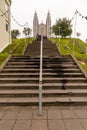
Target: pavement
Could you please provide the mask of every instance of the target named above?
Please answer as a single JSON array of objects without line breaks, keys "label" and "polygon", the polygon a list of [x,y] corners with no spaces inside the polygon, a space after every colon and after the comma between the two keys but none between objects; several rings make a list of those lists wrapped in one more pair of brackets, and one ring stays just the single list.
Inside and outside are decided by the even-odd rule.
[{"label": "pavement", "polygon": [[43,112],[42,116],[39,116],[38,111],[38,107],[34,106],[19,107],[15,106],[9,106],[11,107],[5,106],[7,107],[0,107],[0,130],[87,130],[87,106],[48,106],[50,107],[44,106],[43,109],[42,113]]}]

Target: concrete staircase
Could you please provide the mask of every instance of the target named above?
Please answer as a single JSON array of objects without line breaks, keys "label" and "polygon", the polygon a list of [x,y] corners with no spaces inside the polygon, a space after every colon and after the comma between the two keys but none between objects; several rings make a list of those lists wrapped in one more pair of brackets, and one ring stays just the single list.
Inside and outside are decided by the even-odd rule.
[{"label": "concrete staircase", "polygon": [[[58,57],[59,53],[57,48],[55,44],[53,44],[49,41],[48,40],[44,40],[43,47],[43,57]],[[40,40],[36,40],[38,41],[34,41],[33,44],[29,44],[26,49],[25,52],[25,54],[24,55],[32,57],[40,57],[40,42],[41,44]]]},{"label": "concrete staircase", "polygon": [[40,57],[40,40],[38,41],[39,40],[35,41],[34,40],[33,44],[29,44],[26,49],[25,52],[26,57],[27,56],[36,57]]},{"label": "concrete staircase", "polygon": [[[44,40],[43,49],[43,89],[42,93],[43,97],[43,105],[87,105],[87,80],[86,78],[74,60],[72,56],[61,56],[58,51],[56,45],[53,45],[50,41],[46,40]],[[37,41],[32,44],[28,46],[23,56],[12,56],[8,61],[0,73],[0,105],[38,105],[38,96],[39,96],[38,92],[39,84],[39,76],[40,60],[39,56],[40,50],[40,41]]]}]

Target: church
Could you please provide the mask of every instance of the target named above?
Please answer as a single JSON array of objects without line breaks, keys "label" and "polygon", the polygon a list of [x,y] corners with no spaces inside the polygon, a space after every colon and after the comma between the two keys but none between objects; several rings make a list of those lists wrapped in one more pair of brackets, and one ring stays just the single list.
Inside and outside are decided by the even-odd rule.
[{"label": "church", "polygon": [[52,37],[51,36],[51,19],[50,12],[48,11],[46,19],[46,23],[44,24],[43,22],[39,24],[38,16],[36,11],[35,11],[33,19],[33,36],[36,37],[38,35],[42,35],[48,38]]}]

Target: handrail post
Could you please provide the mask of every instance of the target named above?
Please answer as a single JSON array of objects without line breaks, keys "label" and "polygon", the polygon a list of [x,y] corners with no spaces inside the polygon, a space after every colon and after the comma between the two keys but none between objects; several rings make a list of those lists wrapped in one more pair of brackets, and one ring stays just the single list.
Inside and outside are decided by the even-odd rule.
[{"label": "handrail post", "polygon": [[43,37],[42,35],[41,40],[40,53],[40,71],[39,84],[39,114],[41,117],[42,113],[42,68],[43,56],[42,58],[43,54]]}]

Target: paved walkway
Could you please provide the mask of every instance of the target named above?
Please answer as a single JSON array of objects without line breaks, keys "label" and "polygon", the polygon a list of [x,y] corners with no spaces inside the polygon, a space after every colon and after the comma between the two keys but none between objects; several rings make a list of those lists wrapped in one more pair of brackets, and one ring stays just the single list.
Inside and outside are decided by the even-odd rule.
[{"label": "paved walkway", "polygon": [[87,130],[87,107],[63,107],[58,106],[54,107],[44,107],[43,110],[43,116],[38,116],[38,108],[36,107],[0,107],[0,130]]}]

